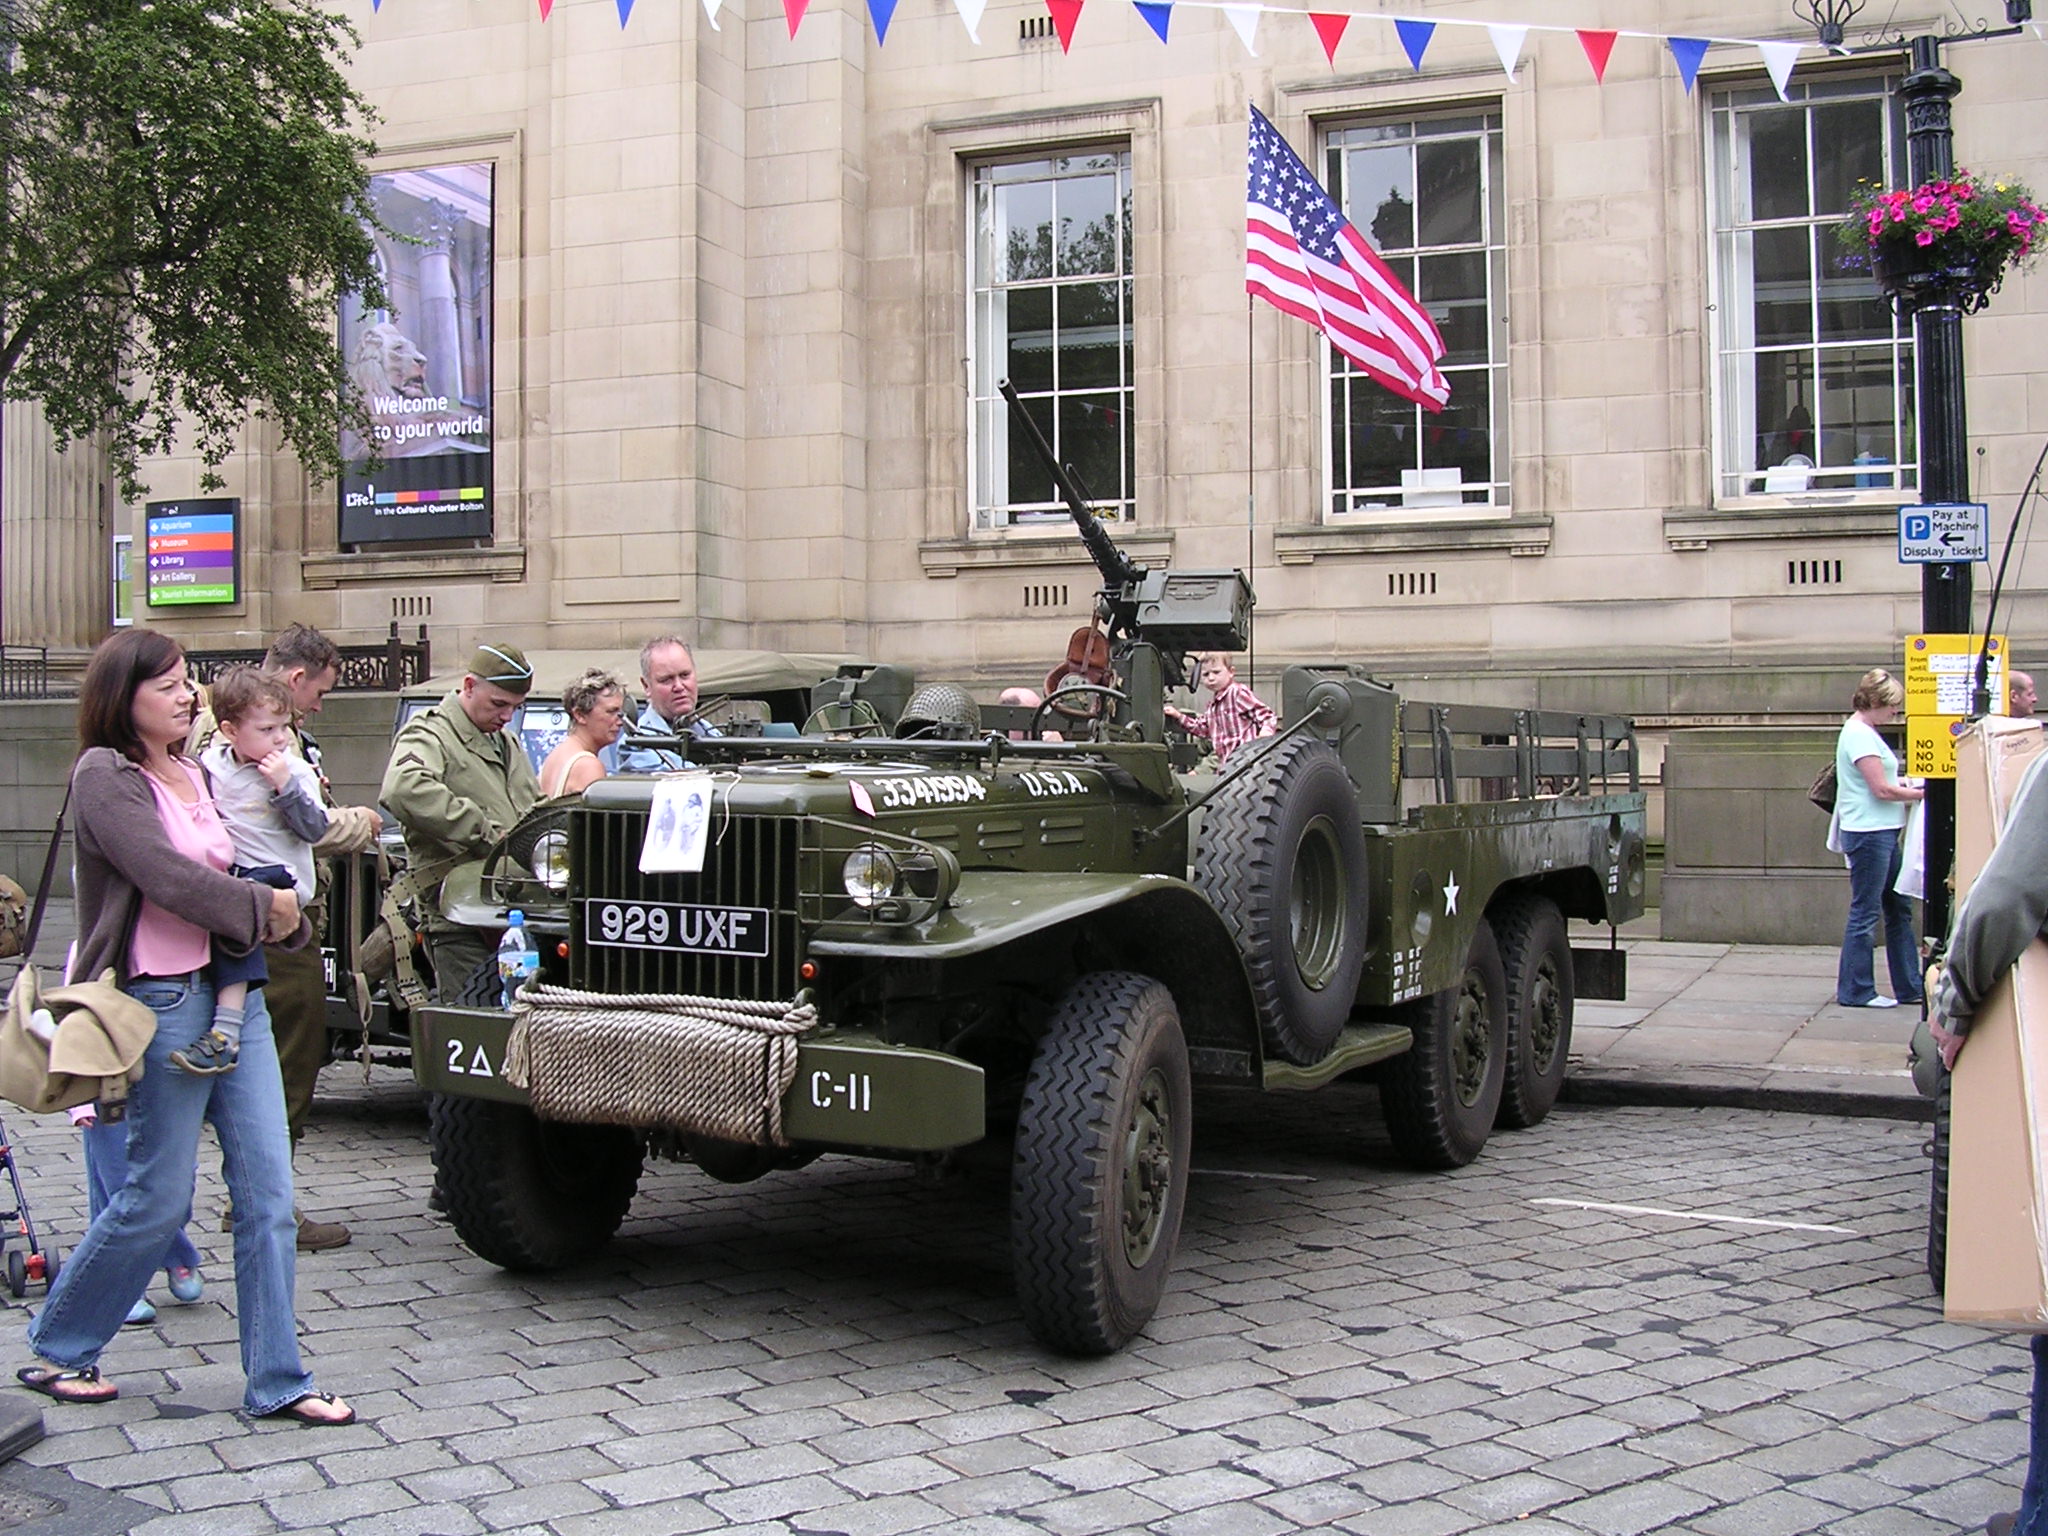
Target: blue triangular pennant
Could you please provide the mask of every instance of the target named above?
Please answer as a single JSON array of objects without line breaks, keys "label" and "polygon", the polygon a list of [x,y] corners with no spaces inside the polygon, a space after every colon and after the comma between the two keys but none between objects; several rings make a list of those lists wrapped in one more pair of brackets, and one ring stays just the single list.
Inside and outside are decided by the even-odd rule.
[{"label": "blue triangular pennant", "polygon": [[1709,45],[1706,39],[1673,36],[1667,39],[1668,45],[1680,72],[1684,87],[1687,93],[1691,92],[1705,52]]},{"label": "blue triangular pennant", "polygon": [[1170,0],[1134,0],[1135,7],[1163,44],[1167,41],[1172,6]]},{"label": "blue triangular pennant", "polygon": [[898,0],[868,0],[868,9],[877,33],[878,44],[886,43],[886,37]]},{"label": "blue triangular pennant", "polygon": [[628,22],[635,0],[616,0],[620,26],[623,31]]},{"label": "blue triangular pennant", "polygon": [[1403,19],[1396,19],[1394,23],[1402,45],[1415,70],[1420,71],[1424,54],[1432,38],[1436,23]]}]

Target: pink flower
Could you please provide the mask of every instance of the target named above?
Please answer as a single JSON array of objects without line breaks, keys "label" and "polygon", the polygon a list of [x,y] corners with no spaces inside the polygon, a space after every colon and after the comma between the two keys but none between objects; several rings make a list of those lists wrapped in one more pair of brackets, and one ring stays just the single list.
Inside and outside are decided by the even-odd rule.
[{"label": "pink flower", "polygon": [[1935,236],[1931,231],[1923,229],[1917,232],[1915,236],[1915,241],[1918,246],[1925,247],[1934,244]]},{"label": "pink flower", "polygon": [[1929,211],[1934,205],[1934,199],[1924,192],[1912,197],[1911,205],[1914,212],[1923,214]]}]

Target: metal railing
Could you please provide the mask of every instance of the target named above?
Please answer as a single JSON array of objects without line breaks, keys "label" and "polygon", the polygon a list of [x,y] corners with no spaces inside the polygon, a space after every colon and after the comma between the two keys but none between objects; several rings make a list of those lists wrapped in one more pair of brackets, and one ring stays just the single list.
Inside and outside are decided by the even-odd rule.
[{"label": "metal railing", "polygon": [[1623,717],[1462,705],[1455,706],[1405,702],[1401,710],[1403,778],[1433,781],[1442,803],[1565,794],[1591,794],[1640,791],[1640,757],[1632,722]]},{"label": "metal railing", "polygon": [[[395,620],[384,643],[339,645],[341,655],[336,691],[399,691],[422,684],[432,674],[431,649],[425,626],[420,625],[415,643],[402,640]],[[262,648],[246,649],[189,650],[185,655],[193,680],[209,684],[230,667],[239,664],[260,665],[266,653]]]},{"label": "metal railing", "polygon": [[47,647],[35,646],[0,645],[0,699],[44,699],[53,697],[50,684]]}]

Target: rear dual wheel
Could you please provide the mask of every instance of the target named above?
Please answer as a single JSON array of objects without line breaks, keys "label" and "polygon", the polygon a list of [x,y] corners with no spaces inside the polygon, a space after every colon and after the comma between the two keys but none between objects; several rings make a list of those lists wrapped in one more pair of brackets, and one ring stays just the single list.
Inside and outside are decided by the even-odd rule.
[{"label": "rear dual wheel", "polygon": [[1499,1113],[1508,1058],[1507,982],[1492,927],[1482,920],[1475,933],[1462,974],[1454,986],[1407,1004],[1401,1018],[1415,1034],[1412,1049],[1381,1066],[1378,1076],[1383,1112],[1397,1153],[1416,1168],[1447,1169],[1468,1165],[1482,1150]]},{"label": "rear dual wheel", "polygon": [[1508,1022],[1508,1052],[1498,1124],[1511,1130],[1537,1125],[1555,1105],[1567,1070],[1575,1008],[1574,976],[1568,932],[1560,908],[1546,896],[1523,895],[1505,898],[1487,913],[1498,943],[1506,987]]}]

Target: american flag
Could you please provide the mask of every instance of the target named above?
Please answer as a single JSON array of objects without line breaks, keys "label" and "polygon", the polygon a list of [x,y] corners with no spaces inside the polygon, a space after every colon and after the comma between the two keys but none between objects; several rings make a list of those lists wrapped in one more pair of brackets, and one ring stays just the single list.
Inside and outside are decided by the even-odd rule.
[{"label": "american flag", "polygon": [[1449,398],[1449,384],[1437,365],[1446,351],[1434,322],[1329,197],[1300,158],[1261,112],[1251,109],[1247,214],[1247,290],[1324,332],[1334,346],[1377,383],[1435,413]]}]

